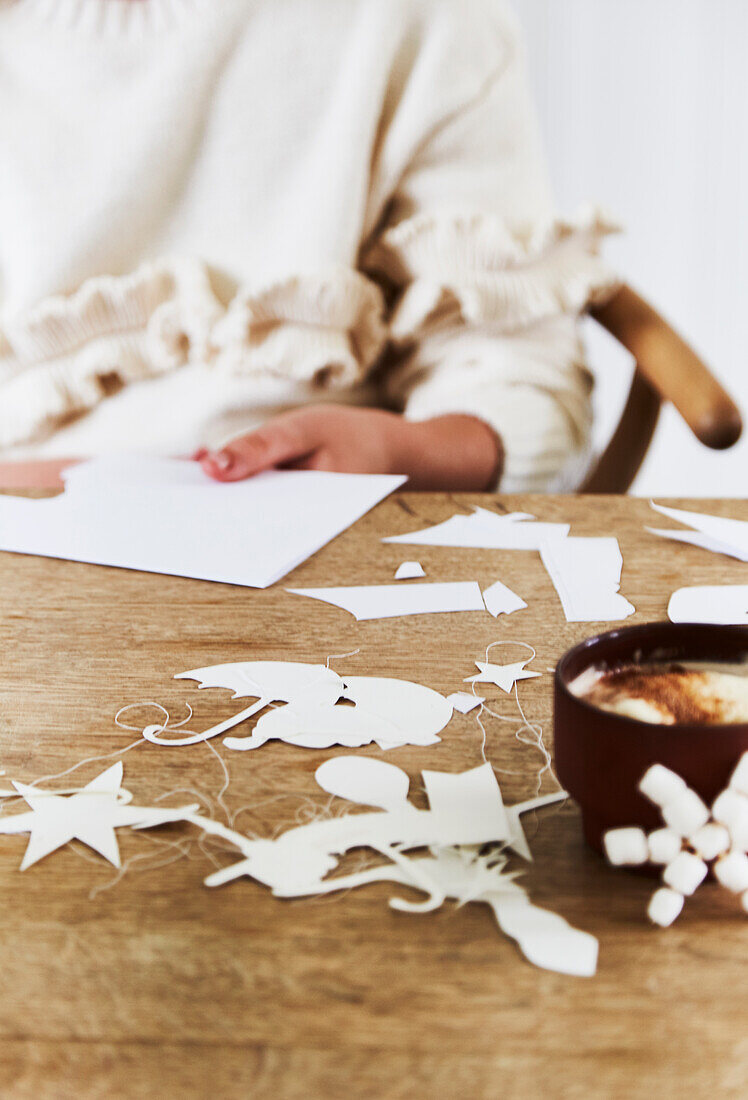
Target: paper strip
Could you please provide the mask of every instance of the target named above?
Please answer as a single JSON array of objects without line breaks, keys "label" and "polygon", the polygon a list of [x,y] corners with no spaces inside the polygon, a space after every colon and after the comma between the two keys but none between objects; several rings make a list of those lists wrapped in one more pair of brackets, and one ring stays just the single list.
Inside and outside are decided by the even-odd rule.
[{"label": "paper strip", "polygon": [[456,515],[440,524],[417,532],[384,538],[383,542],[391,543],[496,549],[539,549],[542,543],[553,538],[564,538],[569,532],[569,524],[538,523],[532,515],[521,513],[500,515],[482,508],[476,508],[471,515]]},{"label": "paper strip", "polygon": [[721,586],[698,586],[681,588],[673,593],[668,604],[668,615],[671,621],[677,623],[702,623],[724,625],[748,625],[748,585],[725,585]]},{"label": "paper strip", "polygon": [[485,607],[479,585],[475,582],[457,582],[453,583],[430,583],[407,586],[400,585],[362,586],[301,589],[287,589],[290,593],[317,599],[337,606],[347,611],[360,621],[418,614],[464,611],[484,611]]}]

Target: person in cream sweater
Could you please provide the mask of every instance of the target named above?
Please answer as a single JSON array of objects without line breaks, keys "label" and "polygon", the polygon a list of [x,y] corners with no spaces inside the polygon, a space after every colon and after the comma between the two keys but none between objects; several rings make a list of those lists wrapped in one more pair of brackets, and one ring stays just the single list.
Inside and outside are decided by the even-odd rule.
[{"label": "person in cream sweater", "polygon": [[566,221],[554,209],[528,93],[517,25],[501,0],[0,0],[0,461],[67,459],[123,450],[194,456],[217,478],[230,481],[273,466],[409,474],[414,488],[552,491],[576,486],[589,459],[590,384],[578,332],[578,315],[616,285],[597,254],[608,225],[593,210]]}]

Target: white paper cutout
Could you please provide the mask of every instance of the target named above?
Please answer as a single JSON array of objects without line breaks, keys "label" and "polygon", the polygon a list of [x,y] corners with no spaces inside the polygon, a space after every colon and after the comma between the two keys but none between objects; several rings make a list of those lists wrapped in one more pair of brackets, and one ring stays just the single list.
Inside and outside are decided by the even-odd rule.
[{"label": "white paper cutout", "polygon": [[223,742],[230,749],[254,749],[272,738],[301,747],[324,748],[338,744],[356,748],[375,741],[384,750],[409,744],[423,746],[439,743],[438,734],[452,718],[452,707],[444,697],[427,687],[399,679],[372,677],[343,677],[339,699],[351,701],[355,706],[336,705],[328,702],[315,705],[305,698],[289,705],[270,710],[260,718],[251,737],[243,739],[227,738]]},{"label": "white paper cutout", "polygon": [[623,561],[617,539],[613,537],[590,538],[576,537],[550,540],[541,547],[541,557],[561,601],[567,622],[598,622],[624,619],[635,612],[634,606],[619,593]]},{"label": "white paper cutout", "polygon": [[308,471],[271,471],[231,485],[213,482],[195,462],[130,457],[97,459],[65,471],[66,492],[46,501],[0,496],[0,549],[261,588],[275,583],[405,482],[403,477],[337,474]]},{"label": "white paper cutout", "polygon": [[416,614],[486,610],[479,586],[476,582],[457,582],[453,583],[430,583],[408,586],[398,584],[302,589],[286,589],[290,593],[316,599],[337,606],[350,613],[359,621],[363,621]]},{"label": "white paper cutout", "polygon": [[670,518],[693,528],[689,531],[646,528],[649,532],[662,537],[699,546],[710,551],[727,555],[748,563],[748,522],[662,506],[650,501],[652,508]]},{"label": "white paper cutout", "polygon": [[[734,894],[748,890],[748,798],[743,788],[748,770],[748,751],[737,762],[727,787],[713,802],[710,813],[705,810],[702,800],[676,773],[658,763],[649,768],[638,785],[641,793],[657,806],[668,828],[655,830],[648,835],[641,853],[631,851],[627,858],[621,858],[616,862],[634,865],[660,861],[655,859],[661,835],[675,832],[679,839],[678,847],[668,845],[670,858],[663,866],[662,877],[667,889],[657,889],[650,902],[648,913],[653,923],[666,927],[672,924],[682,910],[685,896],[692,896],[705,879],[708,867],[712,868],[718,882]],[[607,831],[604,838],[605,851],[627,848],[625,834],[644,833],[637,828],[626,827]],[[695,807],[695,813],[683,813],[690,806]],[[726,831],[727,845],[721,840]]]},{"label": "white paper cutout", "polygon": [[395,573],[395,580],[401,580],[423,578],[426,574],[420,562],[414,561],[406,561],[399,566]]},{"label": "white paper cutout", "polygon": [[447,702],[451,704],[454,709],[463,714],[466,714],[482,704],[486,700],[482,697],[465,692],[457,692],[447,696]]},{"label": "white paper cutout", "polygon": [[198,809],[197,804],[179,808],[163,808],[132,806],[122,790],[123,764],[119,761],[103,772],[77,793],[66,796],[17,782],[13,786],[31,808],[28,812],[0,816],[0,834],[31,833],[21,866],[22,871],[70,841],[77,839],[100,854],[117,868],[121,867],[115,829],[122,827],[148,828],[175,821],[184,820]]},{"label": "white paper cutout", "polygon": [[378,677],[342,677],[326,666],[291,662],[254,661],[210,666],[178,674],[175,679],[198,680],[201,688],[212,687],[232,690],[235,698],[255,697],[257,701],[230,718],[204,731],[174,738],[164,735],[164,726],[152,725],[143,729],[143,736],[152,743],[172,747],[192,745],[219,735],[257,714],[272,703],[283,702],[288,705],[273,708],[259,718],[252,735],[243,738],[226,737],[223,743],[232,750],[252,750],[273,739],[306,748],[324,748],[338,744],[356,748],[375,741],[383,750],[407,745],[431,745],[440,741],[438,735],[452,717],[452,706],[441,694],[425,686],[399,679]]},{"label": "white paper cutout", "polygon": [[570,529],[568,524],[538,523],[531,514],[519,513],[500,515],[477,506],[471,515],[457,514],[444,522],[421,531],[385,538],[382,542],[393,543],[493,549],[522,549],[537,550],[546,540],[566,537]]},{"label": "white paper cutout", "polygon": [[526,670],[526,666],[532,658],[504,665],[500,665],[487,662],[475,662],[479,672],[473,676],[465,678],[464,683],[493,683],[506,693],[511,694],[514,684],[519,680],[539,677],[541,673]]},{"label": "white paper cutout", "polygon": [[482,592],[486,608],[492,616],[496,617],[500,614],[508,614],[527,607],[527,603],[501,582],[498,581]]},{"label": "white paper cutout", "polygon": [[668,606],[668,615],[671,621],[677,623],[700,623],[724,625],[748,625],[748,585],[723,585],[719,586],[698,586],[681,588],[672,594]]},{"label": "white paper cutout", "polygon": [[[517,941],[525,956],[538,967],[586,977],[595,973],[598,947],[596,939],[569,926],[563,919],[533,905],[513,875],[505,872],[506,857],[499,853],[479,854],[475,846],[494,841],[517,843],[511,820],[518,822],[520,813],[566,797],[562,792],[506,809],[491,766],[486,764],[459,775],[423,772],[430,805],[427,811],[418,810],[407,801],[408,775],[394,766],[363,758],[339,757],[322,764],[315,773],[320,787],[329,792],[365,805],[379,805],[383,812],[348,814],[292,828],[274,840],[251,840],[197,814],[191,819],[207,831],[232,841],[245,858],[207,877],[206,885],[219,886],[245,875],[269,886],[277,897],[296,897],[329,893],[379,881],[398,882],[422,891],[428,896],[422,904],[391,898],[390,905],[407,913],[435,910],[449,897],[461,903],[480,902],[490,905],[501,929]],[[331,879],[325,878],[346,851],[367,846],[389,857],[390,864]],[[407,848],[430,847],[430,857],[412,859],[405,854]]]}]

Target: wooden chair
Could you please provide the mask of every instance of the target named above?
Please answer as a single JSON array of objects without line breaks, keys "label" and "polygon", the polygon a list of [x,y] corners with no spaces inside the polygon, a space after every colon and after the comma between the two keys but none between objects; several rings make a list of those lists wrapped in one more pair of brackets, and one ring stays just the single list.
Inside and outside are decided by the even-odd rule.
[{"label": "wooden chair", "polygon": [[580,490],[587,493],[624,493],[629,489],[643,461],[655,432],[663,399],[671,401],[700,442],[713,449],[727,449],[738,441],[742,428],[741,415],[734,402],[696,354],[656,311],[631,288],[624,286],[605,305],[591,308],[591,316],[620,342],[634,357],[636,366],[629,395],[616,431]]}]

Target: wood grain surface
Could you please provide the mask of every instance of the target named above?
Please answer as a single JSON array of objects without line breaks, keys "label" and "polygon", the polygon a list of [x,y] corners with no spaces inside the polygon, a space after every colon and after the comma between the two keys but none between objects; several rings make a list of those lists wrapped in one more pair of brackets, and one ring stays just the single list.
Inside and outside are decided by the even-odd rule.
[{"label": "wood grain surface", "polygon": [[[488,909],[478,904],[412,916],[387,907],[393,889],[381,884],[322,900],[284,901],[247,879],[211,892],[201,880],[228,852],[199,844],[193,828],[179,824],[147,834],[117,833],[127,871],[117,883],[114,868],[74,843],[20,874],[25,837],[0,836],[0,1096],[5,1097],[327,1098],[744,1097],[748,1092],[748,925],[735,899],[713,885],[700,890],[670,931],[652,929],[644,917],[652,882],[608,867],[582,844],[577,809],[568,805],[528,823],[535,863],[524,880],[533,898],[600,938],[600,964],[594,979],[577,979],[536,970],[498,930]],[[201,729],[236,711],[228,692],[171,680],[174,673],[206,664],[253,659],[332,660],[340,673],[399,676],[449,693],[460,689],[491,641],[531,642],[542,678],[520,684],[522,706],[552,744],[551,669],[565,649],[598,630],[594,624],[568,624],[537,553],[386,545],[379,537],[415,530],[477,503],[502,511],[524,509],[544,520],[569,520],[576,535],[617,534],[624,557],[622,591],[638,608],[630,623],[664,619],[670,592],[686,583],[748,583],[748,565],[649,535],[645,524],[667,525],[644,501],[630,498],[495,497],[401,494],[385,502],[274,588],[264,591],[0,553],[0,764],[9,779],[31,780],[62,771],[89,756],[123,750],[138,736],[116,728],[113,716],[123,704],[153,699],[180,720],[189,701],[195,712],[189,729]],[[326,802],[312,775],[326,754],[271,742],[255,753],[230,753],[218,739],[210,745],[165,749],[142,742],[124,754],[125,784],[140,805],[179,789],[166,803],[192,800],[185,788],[207,795],[220,815],[221,754],[232,778],[224,801],[245,831],[271,836]],[[485,613],[438,614],[357,624],[345,611],[286,593],[285,587],[389,582],[401,560],[419,558],[430,581],[478,580],[483,587],[499,578],[527,600],[529,609],[495,620]],[[385,756],[417,778],[422,767],[458,771],[481,762],[481,735],[475,715],[456,714],[437,747],[399,749]],[[541,755],[516,739],[517,721],[488,719],[486,750],[509,802],[532,795]],[[747,501],[699,501],[695,508],[748,520]],[[99,760],[50,785],[86,782],[109,763]],[[493,709],[516,720],[516,703],[488,685]],[[147,708],[131,715],[143,725],[159,717]],[[180,853],[162,842],[182,841],[187,855],[159,867]],[[517,660],[522,650],[508,645],[494,654]]]}]

